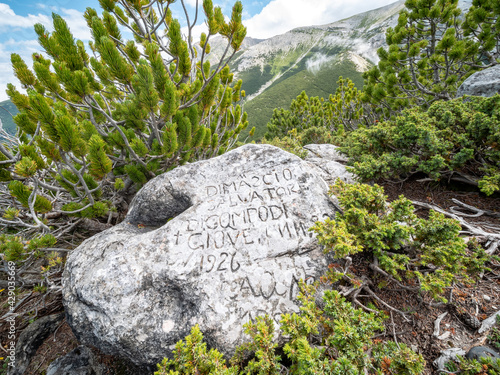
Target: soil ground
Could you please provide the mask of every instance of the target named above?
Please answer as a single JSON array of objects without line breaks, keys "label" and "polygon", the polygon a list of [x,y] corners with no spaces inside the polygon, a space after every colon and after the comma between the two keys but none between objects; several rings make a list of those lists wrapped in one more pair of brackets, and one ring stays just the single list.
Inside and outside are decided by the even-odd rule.
[{"label": "soil ground", "polygon": [[[408,295],[405,291],[392,293],[381,291],[380,296],[390,304],[400,309],[406,309],[415,311],[410,322],[406,322],[400,315],[392,313],[395,328],[390,320],[386,324],[386,337],[401,342],[405,343],[423,355],[427,362],[426,373],[431,374],[435,372],[431,362],[436,359],[441,351],[448,348],[461,348],[468,349],[477,345],[484,345],[487,341],[487,333],[480,335],[457,315],[456,310],[450,309],[447,305],[431,308],[421,302],[413,296]],[[409,199],[427,203],[447,210],[456,205],[451,199],[457,199],[464,203],[482,210],[488,210],[500,214],[500,195],[487,196],[476,191],[463,191],[469,187],[463,186],[445,186],[440,184],[427,182],[423,183],[411,179],[402,183],[380,182],[390,202],[402,195]],[[500,310],[500,264],[495,263],[489,265],[493,271],[485,274],[483,278],[475,284],[457,285],[450,291],[450,295],[446,297],[458,307],[481,321]],[[482,216],[477,218],[466,218],[467,221],[476,225],[500,225],[499,217]],[[440,340],[434,336],[434,323],[437,317],[444,312],[449,312],[442,321],[440,334],[450,331],[448,339]],[[428,210],[417,210],[417,215],[426,216]],[[497,249],[496,255],[500,255]]]},{"label": "soil ground", "polygon": [[[427,362],[425,374],[435,373],[432,363],[443,349],[454,347],[468,348],[487,342],[487,333],[480,335],[457,315],[456,311],[445,305],[431,308],[416,297],[404,291],[390,291],[390,284],[386,289],[378,290],[379,296],[398,309],[412,313],[410,321],[405,321],[401,315],[394,313],[387,319],[385,331],[376,338],[383,340],[388,339],[407,344],[414,350],[422,354]],[[474,191],[463,191],[463,186],[452,189],[448,186],[413,180],[409,180],[402,183],[381,183],[390,201],[402,194],[408,198],[432,204],[448,210],[453,205],[452,198],[458,199],[462,202],[478,208],[500,213],[500,198],[499,194],[489,197]],[[469,285],[456,285],[449,293],[455,305],[461,308],[480,321],[500,310],[500,264],[489,264],[493,271],[486,273],[478,283]],[[26,375],[44,374],[49,364],[57,358],[66,354],[78,346],[78,341],[64,320],[54,333],[47,338],[34,357]],[[32,311],[16,321],[16,340],[22,331],[33,319],[63,311],[60,295],[49,295],[44,298],[38,293],[34,293],[18,307],[18,312]],[[108,374],[126,374],[141,375],[125,363],[116,358],[96,352],[108,369]],[[5,349],[8,344],[8,324],[1,318],[0,323],[0,339],[3,352],[0,357],[7,357]],[[433,335],[435,319],[444,312],[448,312],[440,325],[440,334],[450,332],[448,338],[440,340]],[[478,225],[487,224],[500,225],[499,218],[482,216],[478,218],[466,219]],[[0,291],[0,318],[8,312],[7,291]],[[352,260],[355,267],[366,268],[366,263],[361,256]],[[22,292],[17,297],[18,302],[28,296],[29,292]],[[5,373],[0,362],[0,374]],[[426,210],[416,212],[425,216]]]}]

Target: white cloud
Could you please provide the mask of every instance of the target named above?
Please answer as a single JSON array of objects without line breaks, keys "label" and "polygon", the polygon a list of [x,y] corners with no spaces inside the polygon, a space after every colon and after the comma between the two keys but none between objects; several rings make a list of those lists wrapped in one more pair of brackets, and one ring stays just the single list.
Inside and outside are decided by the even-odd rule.
[{"label": "white cloud", "polygon": [[15,52],[21,56],[28,66],[31,66],[33,53],[42,51],[37,40],[33,40],[15,41],[14,39],[10,39],[0,44],[0,101],[8,100],[8,96],[5,92],[8,83],[13,83],[19,90],[21,85],[15,76],[10,61],[10,55]]},{"label": "white cloud", "polygon": [[[16,79],[13,73],[12,74],[12,69],[10,64],[6,62],[0,62],[0,102],[4,101],[8,99],[9,99],[5,91],[7,87],[7,83],[12,83],[16,81]],[[18,86],[20,85],[15,85]]]},{"label": "white cloud", "polygon": [[17,15],[15,13],[8,4],[0,3],[0,32],[3,32],[7,30],[7,28],[32,28],[34,24],[39,23],[46,24],[44,25],[50,24],[50,18],[43,14],[34,15],[30,14],[25,17]]},{"label": "white cloud", "polygon": [[37,3],[36,6],[37,8],[45,10],[48,9],[52,11],[56,11],[59,9],[55,6],[53,6],[46,4],[41,3]]},{"label": "white cloud", "polygon": [[89,28],[83,15],[83,13],[73,9],[68,9],[62,8],[59,14],[64,18],[68,25],[75,39],[79,39],[83,41],[87,41],[91,39],[91,33]]},{"label": "white cloud", "polygon": [[327,64],[335,58],[335,56],[328,56],[321,53],[318,53],[306,61],[306,66],[307,70],[308,70],[314,74],[318,73],[322,66],[326,65]]},{"label": "white cloud", "polygon": [[[204,33],[208,34],[208,28],[206,24],[202,22],[202,24],[195,25],[192,29],[191,33],[192,41],[195,43],[199,41],[202,33],[204,32]],[[188,30],[187,26],[181,28],[181,31],[183,35],[187,38],[188,34]]]},{"label": "white cloud", "polygon": [[269,4],[264,7],[260,13],[243,22],[247,29],[247,35],[256,38],[266,38],[283,33],[297,27],[306,26],[327,24],[372,9],[393,3],[395,0],[373,0],[369,2],[365,0],[339,0],[335,1],[329,0],[272,0]]},{"label": "white cloud", "polygon": [[[49,31],[53,31],[52,18],[45,14],[22,16],[17,15],[7,4],[0,3],[0,34],[3,34],[0,45],[0,101],[8,99],[5,91],[8,83],[12,83],[19,88],[20,84],[14,75],[10,61],[10,57],[11,53],[18,53],[29,66],[33,65],[31,55],[35,52],[42,52],[43,50],[36,39],[33,27],[36,23],[42,23]],[[90,32],[83,17],[83,13],[72,9],[50,7],[41,5],[37,7],[44,12],[49,11],[54,11],[62,16],[66,21],[75,39],[86,41],[90,40],[91,36]]]}]

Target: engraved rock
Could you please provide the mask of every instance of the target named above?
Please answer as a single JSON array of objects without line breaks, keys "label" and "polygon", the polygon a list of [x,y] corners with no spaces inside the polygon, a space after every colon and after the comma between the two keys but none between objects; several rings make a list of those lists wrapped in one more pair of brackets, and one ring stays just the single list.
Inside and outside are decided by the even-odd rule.
[{"label": "engraved rock", "polygon": [[193,325],[198,324],[209,344],[230,356],[237,346],[245,341],[242,325],[259,315],[269,314],[278,323],[281,313],[298,311],[296,297],[300,278],[312,282],[324,272],[328,262],[309,228],[315,221],[335,215],[335,205],[327,194],[328,186],[311,164],[291,154],[269,145],[246,145],[216,158],[179,167],[150,181],[135,196],[125,221],[85,241],[69,255],[63,277],[63,296],[69,324],[82,343],[100,348],[104,352],[129,358],[138,365],[153,365],[170,353],[175,343],[187,335]]}]

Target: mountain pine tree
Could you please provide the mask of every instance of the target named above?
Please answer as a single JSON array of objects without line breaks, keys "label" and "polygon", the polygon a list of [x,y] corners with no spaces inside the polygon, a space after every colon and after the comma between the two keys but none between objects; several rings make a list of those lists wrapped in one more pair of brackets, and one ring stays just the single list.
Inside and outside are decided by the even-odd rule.
[{"label": "mountain pine tree", "polygon": [[[3,182],[1,212],[20,210],[17,215],[0,218],[1,224],[6,227],[24,227],[31,231],[54,232],[57,237],[74,224],[71,220],[57,223],[50,219],[70,216],[90,218],[103,216],[134,193],[134,187],[139,187],[153,177],[183,163],[220,155],[233,146],[239,134],[247,125],[246,115],[239,104],[242,81],[235,82],[227,63],[239,49],[247,31],[242,24],[242,3],[236,1],[230,19],[225,18],[220,8],[213,6],[212,0],[203,0],[203,7],[209,32],[202,34],[199,42],[193,43],[193,30],[198,18],[198,9],[192,19],[186,11],[184,0],[100,0],[102,15],[88,7],[84,15],[93,37],[88,51],[82,42],[74,38],[67,23],[58,14],[53,14],[54,32],[49,32],[41,23],[34,26],[44,53],[33,53],[33,69],[16,54],[10,56],[14,71],[24,91],[20,91],[12,84],[8,84],[8,95],[20,111],[14,119],[18,128],[17,139],[0,146],[0,176]],[[226,39],[227,46],[223,55],[213,66],[209,60],[210,42],[217,34]],[[186,16],[187,36],[183,35],[180,22],[173,17],[175,5]],[[125,29],[133,35],[133,40],[125,40],[121,34]]]},{"label": "mountain pine tree", "polygon": [[380,58],[379,63],[365,74],[364,100],[380,105],[387,115],[411,106],[421,106],[426,107],[438,100],[449,100],[454,98],[457,88],[469,75],[478,70],[498,63],[500,55],[500,6],[496,0],[474,0],[472,6],[464,16],[458,5],[458,0],[406,0],[406,8],[400,13],[397,25],[387,30],[386,39],[389,49],[381,48],[377,51]]},{"label": "mountain pine tree", "polygon": [[334,95],[330,95],[328,99],[316,97],[308,97],[304,91],[293,100],[288,111],[282,108],[274,110],[273,116],[267,126],[266,140],[271,140],[276,137],[281,138],[286,137],[290,131],[296,130],[302,144],[313,143],[321,143],[324,138],[336,133],[341,134],[345,131],[351,131],[359,127],[364,127],[373,124],[376,119],[373,115],[373,111],[370,105],[363,103],[361,93],[350,79],[339,78],[337,82],[338,87]]}]

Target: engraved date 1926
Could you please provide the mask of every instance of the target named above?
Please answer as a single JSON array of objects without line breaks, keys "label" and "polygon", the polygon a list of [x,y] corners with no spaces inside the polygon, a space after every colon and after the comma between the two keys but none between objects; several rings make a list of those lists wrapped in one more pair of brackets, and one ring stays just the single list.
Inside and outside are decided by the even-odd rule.
[{"label": "engraved date 1926", "polygon": [[231,272],[235,272],[239,270],[241,266],[240,263],[235,260],[236,253],[230,254],[222,251],[218,257],[214,255],[202,255],[200,263],[200,271],[208,273],[214,271],[222,271],[231,270]]}]

